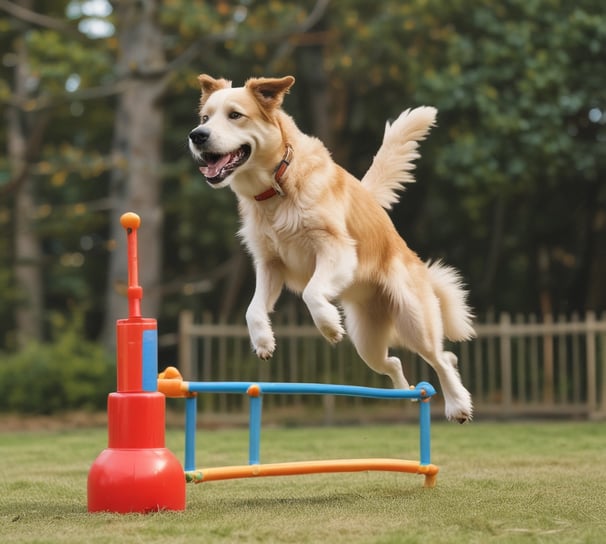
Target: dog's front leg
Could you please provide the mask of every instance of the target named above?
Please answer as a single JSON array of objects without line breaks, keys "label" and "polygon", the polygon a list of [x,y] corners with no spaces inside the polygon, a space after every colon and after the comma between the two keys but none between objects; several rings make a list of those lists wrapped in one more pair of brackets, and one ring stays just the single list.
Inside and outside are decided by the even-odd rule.
[{"label": "dog's front leg", "polygon": [[281,273],[267,263],[256,263],[256,286],[254,295],[246,313],[246,320],[253,349],[259,358],[266,360],[272,356],[275,349],[275,340],[269,315],[282,290],[283,280]]},{"label": "dog's front leg", "polygon": [[345,331],[341,323],[341,316],[338,309],[331,301],[338,297],[341,293],[352,282],[357,264],[357,258],[354,246],[347,246],[343,248],[331,247],[324,252],[316,255],[316,265],[313,275],[302,293],[302,297],[310,312],[316,326],[325,338],[332,343],[336,343],[342,340]]}]

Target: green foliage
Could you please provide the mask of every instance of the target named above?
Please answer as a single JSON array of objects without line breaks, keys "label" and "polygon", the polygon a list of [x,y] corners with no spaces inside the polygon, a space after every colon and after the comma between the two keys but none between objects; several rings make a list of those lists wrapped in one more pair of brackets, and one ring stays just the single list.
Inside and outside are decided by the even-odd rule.
[{"label": "green foliage", "polygon": [[51,343],[33,343],[16,353],[8,354],[0,352],[0,411],[36,414],[54,414],[75,409],[94,410],[104,410],[108,393],[115,388],[115,367],[107,353],[100,345],[84,339],[82,327],[77,324],[71,324],[58,333]]},{"label": "green foliage", "polygon": [[[599,220],[606,193],[604,188],[606,115],[596,122],[588,117],[593,107],[596,117],[606,110],[606,89],[600,79],[600,53],[606,49],[606,22],[601,3],[595,0],[571,3],[560,0],[514,0],[504,3],[433,0],[411,3],[370,4],[357,0],[332,5],[334,31],[327,65],[343,79],[350,105],[342,128],[343,140],[353,141],[349,155],[359,174],[365,170],[376,141],[367,137],[369,129],[378,132],[383,118],[396,115],[403,107],[430,103],[438,108],[438,125],[424,144],[417,177],[423,186],[411,187],[394,213],[395,223],[424,257],[444,253],[448,261],[460,267],[470,282],[475,307],[532,311],[538,309],[540,293],[546,290],[555,310],[583,309],[594,302],[587,299],[586,269],[599,254],[596,234],[587,225]],[[549,271],[537,265],[540,253],[547,256]]]},{"label": "green foliage", "polygon": [[[316,0],[190,2],[170,0],[159,11],[170,81],[161,100],[165,114],[161,199],[164,222],[162,290],[167,294],[161,319],[164,329],[174,329],[179,308],[216,311],[226,294],[217,271],[230,259],[238,244],[236,208],[233,193],[209,189],[193,164],[184,145],[186,134],[197,122],[198,72],[231,78],[238,85],[250,76],[294,74],[298,81],[284,105],[304,130],[317,133],[317,95],[330,102],[323,124],[332,132],[329,147],[339,162],[359,176],[366,170],[380,141],[384,122],[408,107],[429,103],[439,108],[438,125],[423,145],[417,171],[418,184],[409,188],[392,215],[397,227],[422,257],[443,257],[463,270],[478,314],[486,310],[537,311],[540,291],[548,290],[555,311],[590,308],[589,292],[604,293],[599,254],[604,240],[605,170],[606,113],[598,120],[588,118],[589,111],[606,112],[606,88],[603,83],[603,53],[606,49],[606,18],[601,0],[512,0],[508,2],[449,0],[427,0],[416,2],[349,0],[331,1],[322,19],[304,32],[289,32],[312,11]],[[31,164],[37,208],[32,221],[43,246],[44,290],[49,311],[67,312],[70,300],[86,301],[88,338],[97,334],[103,311],[107,265],[116,242],[108,238],[109,209],[116,204],[107,200],[114,170],[126,167],[118,152],[112,153],[116,95],[129,77],[155,78],[142,66],[132,66],[132,73],[117,74],[117,36],[92,39],[77,32],[78,16],[66,16],[69,0],[34,3],[34,7],[64,23],[71,33],[22,21],[1,11],[0,102],[8,108],[12,103],[17,59],[15,43],[25,41],[28,51],[27,100],[21,105],[20,118],[25,127],[35,127],[39,118],[49,115],[43,146]],[[0,347],[14,336],[14,311],[20,299],[14,291],[14,246],[9,242],[15,217],[14,198],[0,198],[0,229],[9,235],[0,244]],[[15,172],[7,154],[0,154],[0,192]],[[183,286],[210,278],[215,282],[205,295],[188,295]],[[252,279],[248,270],[237,303],[238,309],[246,305]],[[547,255],[548,271],[538,269],[538,254]],[[7,130],[0,132],[0,148],[8,149]]]}]

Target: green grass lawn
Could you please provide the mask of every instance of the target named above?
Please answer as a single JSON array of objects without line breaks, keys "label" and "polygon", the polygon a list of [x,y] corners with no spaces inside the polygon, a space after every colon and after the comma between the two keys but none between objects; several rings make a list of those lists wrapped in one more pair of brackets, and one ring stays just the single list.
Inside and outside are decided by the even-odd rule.
[{"label": "green grass lawn", "polygon": [[[87,514],[86,481],[90,465],[106,444],[106,429],[0,433],[0,539],[3,543],[24,542],[121,543],[158,542],[183,543],[187,542],[390,543],[518,543],[606,543],[606,423],[571,422],[567,423],[542,422],[538,423],[474,423],[463,426],[442,423],[433,425],[433,462],[441,467],[436,488],[424,489],[422,475],[383,473],[336,474],[214,482],[187,486],[187,511],[143,515]],[[263,429],[262,462],[349,457],[396,457],[418,459],[416,425],[321,428]],[[200,431],[198,435],[199,466],[212,466],[247,463],[247,434],[245,430]],[[169,430],[166,444],[182,459],[182,431]]]}]

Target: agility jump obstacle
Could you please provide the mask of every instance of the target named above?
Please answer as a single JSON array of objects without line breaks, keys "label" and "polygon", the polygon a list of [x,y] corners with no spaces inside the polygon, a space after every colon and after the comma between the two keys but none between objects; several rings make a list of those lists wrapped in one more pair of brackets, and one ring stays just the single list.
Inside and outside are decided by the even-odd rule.
[{"label": "agility jump obstacle", "polygon": [[[88,512],[108,511],[121,513],[185,509],[185,482],[200,483],[227,479],[348,472],[381,471],[403,472],[423,475],[425,488],[435,486],[438,467],[431,463],[430,432],[430,400],[437,393],[431,384],[423,382],[408,390],[374,388],[359,386],[307,383],[253,382],[185,382],[177,369],[172,367],[157,375],[157,326],[155,320],[141,317],[140,306],[143,293],[138,283],[137,230],[140,225],[140,218],[132,212],[121,216],[121,223],[127,233],[129,318],[117,321],[117,392],[108,396],[108,448],[102,452],[91,467],[88,480]],[[419,402],[419,461],[382,458],[320,460],[260,464],[262,405],[263,395],[295,395],[348,396],[379,399],[406,399]],[[249,464],[241,465],[196,469],[197,398],[198,394],[219,394],[243,394],[249,396]],[[184,468],[165,446],[165,397],[185,399],[185,451]]]},{"label": "agility jump obstacle", "polygon": [[[373,471],[391,471],[421,474],[425,476],[425,487],[435,486],[438,467],[430,463],[430,400],[436,391],[428,382],[421,382],[415,388],[408,390],[387,389],[356,386],[310,383],[244,382],[185,382],[176,368],[170,366],[160,376],[157,387],[169,398],[185,398],[185,474],[188,482],[199,483],[227,479],[324,473]],[[381,399],[406,399],[419,401],[420,419],[420,461],[380,458],[324,460],[260,464],[260,453],[262,410],[263,395],[325,395],[348,396]],[[211,393],[244,394],[249,397],[249,465],[196,469],[197,393],[207,394]]]}]

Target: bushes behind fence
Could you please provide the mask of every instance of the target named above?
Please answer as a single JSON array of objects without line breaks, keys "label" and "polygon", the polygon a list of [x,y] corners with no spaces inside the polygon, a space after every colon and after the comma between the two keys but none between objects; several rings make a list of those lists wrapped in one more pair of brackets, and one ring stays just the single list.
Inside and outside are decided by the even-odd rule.
[{"label": "bushes behind fence", "polygon": [[15,412],[33,414],[53,414],[73,410],[105,410],[108,392],[115,390],[115,365],[112,357],[98,344],[85,341],[78,325],[72,325],[58,333],[52,343],[32,343],[18,352],[9,354],[0,352],[0,412]]}]

